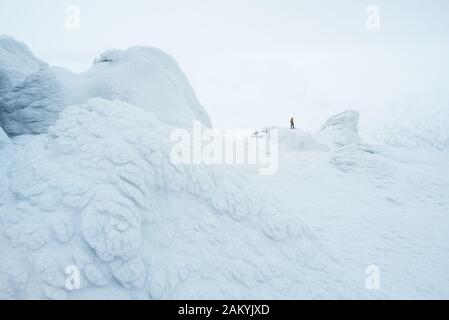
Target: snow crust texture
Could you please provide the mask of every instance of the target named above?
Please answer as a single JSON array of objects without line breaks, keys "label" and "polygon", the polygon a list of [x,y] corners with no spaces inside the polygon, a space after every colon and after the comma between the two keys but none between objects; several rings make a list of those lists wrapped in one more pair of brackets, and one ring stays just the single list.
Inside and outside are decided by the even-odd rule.
[{"label": "snow crust texture", "polygon": [[361,142],[358,132],[358,128],[359,114],[357,111],[348,110],[336,115],[331,118],[324,124],[322,128],[315,136],[318,142],[326,145],[332,148],[341,147],[352,144],[356,144]]},{"label": "snow crust texture", "polygon": [[[326,297],[340,280],[338,264],[324,253],[316,237],[295,215],[283,210],[279,203],[254,188],[240,170],[206,166],[173,166],[169,160],[169,127],[151,113],[123,102],[95,98],[83,105],[67,107],[61,114],[59,119],[45,136],[27,136],[16,138],[17,152],[9,172],[10,187],[3,193],[0,217],[4,234],[8,240],[1,243],[11,254],[5,255],[2,292],[3,297],[64,299],[94,296],[98,298],[239,298]],[[66,290],[64,268],[70,265],[81,266],[83,290],[71,292]]]},{"label": "snow crust texture", "polygon": [[382,120],[382,124],[370,132],[369,137],[379,144],[386,144],[397,147],[426,147],[444,151],[449,150],[449,109],[447,105],[434,104],[426,105],[424,103],[418,107],[400,108],[391,114],[389,114]]},{"label": "snow crust texture", "polygon": [[30,74],[35,72],[47,66],[47,64],[35,57],[25,44],[19,42],[8,36],[0,35],[0,97],[19,84]]}]

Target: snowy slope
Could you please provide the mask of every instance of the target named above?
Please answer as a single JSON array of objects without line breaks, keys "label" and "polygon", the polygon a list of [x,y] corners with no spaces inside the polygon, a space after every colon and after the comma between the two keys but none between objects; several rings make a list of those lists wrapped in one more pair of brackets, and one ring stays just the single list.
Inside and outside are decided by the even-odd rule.
[{"label": "snowy slope", "polygon": [[449,150],[449,108],[447,105],[434,103],[424,103],[417,106],[412,106],[399,108],[395,108],[394,112],[383,118],[381,122],[369,132],[369,138],[378,143],[399,147],[424,147],[435,148],[439,150]]},{"label": "snowy slope", "polygon": [[174,59],[156,48],[133,47],[125,51],[117,50],[110,50],[100,56],[89,71],[82,74],[74,74],[62,68],[45,66],[33,56],[26,47],[10,38],[5,38],[9,41],[0,41],[0,73],[1,77],[0,98],[0,123],[5,132],[10,136],[46,133],[48,129],[56,120],[59,113],[68,105],[85,103],[90,97],[101,97],[107,99],[119,99],[152,111],[158,118],[167,123],[188,128],[195,119],[211,128],[211,123],[209,116],[199,102],[186,77]]},{"label": "snowy slope", "polygon": [[[449,153],[429,148],[399,148],[364,143],[358,133],[358,111],[347,111],[332,117],[317,134],[279,128],[280,160],[279,172],[273,176],[259,176],[257,168],[240,166],[173,165],[170,160],[170,133],[177,127],[189,128],[195,118],[210,126],[210,120],[175,61],[157,49],[136,47],[125,51],[108,51],[99,58],[87,73],[76,75],[63,69],[43,65],[22,46],[9,39],[8,45],[23,54],[25,67],[3,52],[1,71],[8,84],[0,99],[0,207],[0,298],[72,299],[89,298],[116,299],[231,298],[267,299],[272,298],[442,298],[449,297],[449,261],[447,236],[449,229]],[[67,287],[65,269],[72,265],[81,268],[81,289],[72,291]],[[380,290],[368,290],[365,285],[369,265],[378,265],[380,272]]]},{"label": "snowy slope", "polygon": [[[10,188],[3,196],[3,205],[0,216],[9,254],[3,256],[6,265],[15,265],[19,268],[4,270],[3,277],[3,291],[4,297],[27,298],[114,298],[301,298],[349,296],[355,294],[353,280],[342,278],[341,268],[324,250],[317,239],[293,212],[284,210],[278,202],[253,187],[245,173],[235,168],[200,166],[173,167],[168,158],[170,127],[160,121],[151,113],[119,101],[113,102],[97,98],[86,104],[67,108],[47,135],[18,137],[15,141],[18,151],[10,172]],[[82,268],[82,290],[73,292],[65,290],[64,267],[74,263]],[[348,286],[339,289],[339,282],[347,282]],[[15,283],[16,278],[20,279],[26,283]]]},{"label": "snowy slope", "polygon": [[[281,143],[281,158],[278,174],[268,178],[255,176],[256,183],[265,185],[271,194],[277,197],[286,208],[300,213],[300,217],[313,231],[333,257],[345,262],[345,273],[359,277],[358,283],[360,290],[365,286],[367,266],[376,265],[380,271],[380,289],[372,292],[377,298],[446,299],[449,295],[449,247],[448,243],[449,221],[449,153],[427,147],[409,148],[396,148],[388,146],[365,144],[357,135],[357,126],[349,126],[347,121],[349,113],[345,112],[332,118],[332,126],[325,125],[320,133],[307,136],[308,147],[292,149],[283,147],[293,141],[304,140],[304,133],[286,130]],[[348,141],[353,138],[352,142],[336,148],[333,141]],[[330,139],[320,139],[334,137],[326,150],[318,147]],[[340,136],[344,131],[346,138]],[[335,130],[331,136],[329,130]]]}]

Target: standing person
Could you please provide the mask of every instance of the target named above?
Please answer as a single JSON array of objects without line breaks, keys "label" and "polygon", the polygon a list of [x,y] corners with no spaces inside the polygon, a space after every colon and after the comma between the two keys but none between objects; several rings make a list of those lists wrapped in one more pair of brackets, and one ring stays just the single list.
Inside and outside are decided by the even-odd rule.
[{"label": "standing person", "polygon": [[291,128],[292,130],[295,129],[294,118],[292,117],[290,121]]}]

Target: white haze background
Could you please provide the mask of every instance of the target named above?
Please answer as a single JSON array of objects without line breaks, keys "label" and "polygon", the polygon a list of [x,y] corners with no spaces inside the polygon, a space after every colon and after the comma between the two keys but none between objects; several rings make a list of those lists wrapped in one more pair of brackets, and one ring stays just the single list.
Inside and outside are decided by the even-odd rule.
[{"label": "white haze background", "polygon": [[[447,108],[448,92],[447,88],[449,65],[446,58],[449,54],[448,2],[443,0],[423,1],[398,0],[392,1],[373,0],[311,1],[286,0],[282,1],[238,0],[223,1],[177,0],[160,1],[146,0],[119,1],[115,0],[78,1],[26,0],[0,0],[0,31],[27,43],[36,55],[55,65],[61,65],[78,72],[87,70],[98,53],[110,48],[126,48],[135,44],[159,47],[174,56],[188,76],[199,98],[210,114],[215,127],[224,128],[244,128],[271,125],[287,125],[290,117],[295,116],[299,127],[308,130],[316,130],[330,116],[347,108],[358,109],[361,113],[361,132],[365,133],[378,126],[377,121],[388,122],[397,113],[415,114],[415,118],[422,118],[421,114]],[[69,5],[78,5],[81,13],[81,29],[76,31],[66,30],[66,10]],[[377,5],[380,10],[380,31],[368,30],[365,26],[367,5]]]}]

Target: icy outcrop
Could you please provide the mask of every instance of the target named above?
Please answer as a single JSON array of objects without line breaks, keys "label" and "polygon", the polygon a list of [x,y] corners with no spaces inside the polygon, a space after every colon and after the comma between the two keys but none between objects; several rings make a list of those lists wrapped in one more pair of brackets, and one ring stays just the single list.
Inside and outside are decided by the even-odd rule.
[{"label": "icy outcrop", "polygon": [[198,120],[211,128],[210,118],[199,102],[186,77],[174,59],[156,48],[133,47],[125,51],[117,50],[110,50],[100,56],[89,71],[81,74],[74,74],[62,68],[48,66],[36,59],[25,46],[8,37],[8,41],[0,41],[0,72],[3,85],[0,94],[0,123],[7,134],[11,136],[46,133],[48,129],[56,120],[60,112],[68,105],[85,103],[90,97],[101,97],[107,99],[119,99],[153,112],[160,120],[169,124],[182,127],[191,127],[193,120]]},{"label": "icy outcrop", "polygon": [[80,75],[81,79],[87,82],[87,86],[94,89],[97,93],[88,96],[96,96],[108,99],[119,99],[153,112],[162,121],[172,125],[191,127],[193,120],[198,120],[206,126],[211,127],[211,121],[209,116],[198,100],[187,78],[175,60],[170,56],[158,49],[146,47],[133,47],[125,51],[117,50],[110,50],[100,56],[89,71],[84,74]]},{"label": "icy outcrop", "polygon": [[0,35],[0,97],[22,82],[28,75],[46,67],[47,64],[35,57],[25,44],[21,43],[6,35]]},{"label": "icy outcrop", "polygon": [[[341,275],[337,264],[325,254],[313,234],[295,215],[279,205],[277,201],[252,185],[243,171],[225,166],[174,166],[169,159],[170,149],[169,134],[174,128],[161,121],[152,113],[119,101],[112,102],[97,97],[84,104],[66,108],[47,135],[16,137],[16,159],[9,173],[10,186],[3,196],[5,200],[0,208],[1,229],[9,241],[0,244],[13,253],[4,256],[8,265],[17,265],[15,273],[7,277],[21,280],[13,289],[0,290],[3,296],[10,297],[63,299],[92,297],[99,298],[294,298],[333,297],[349,292],[347,287],[340,292]],[[66,289],[64,270],[68,265],[77,265],[81,271],[81,290],[70,291]]]},{"label": "icy outcrop", "polygon": [[273,130],[278,130],[279,146],[281,150],[286,152],[295,151],[331,151],[347,145],[357,144],[361,142],[358,132],[358,127],[359,113],[356,111],[349,111],[349,110],[331,117],[323,126],[321,130],[314,135],[304,132],[299,129],[291,130],[286,128],[272,127],[268,127],[257,131],[253,136],[264,136],[269,134]]},{"label": "icy outcrop", "polygon": [[351,144],[355,144],[360,143],[360,138],[358,132],[358,127],[359,115],[358,111],[347,110],[330,118],[323,126],[319,132],[314,136],[317,142],[321,144],[325,145],[331,148],[331,149],[346,146]]}]

